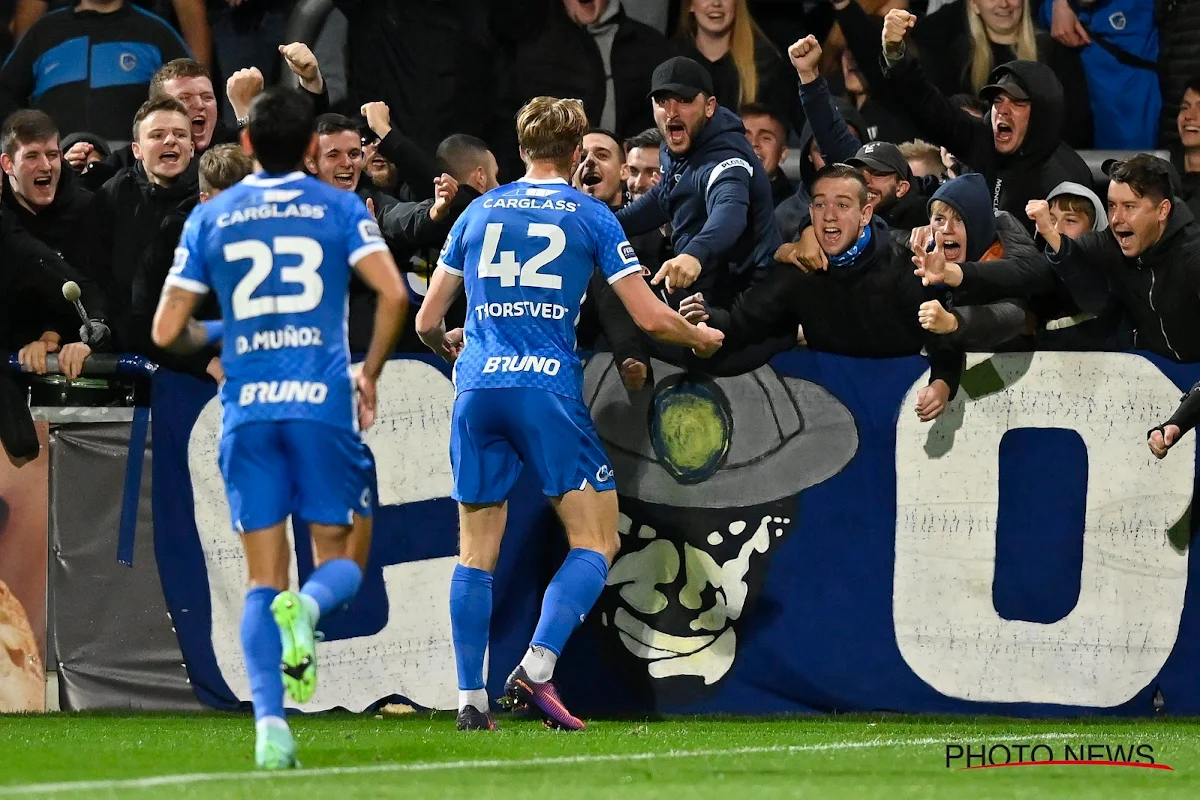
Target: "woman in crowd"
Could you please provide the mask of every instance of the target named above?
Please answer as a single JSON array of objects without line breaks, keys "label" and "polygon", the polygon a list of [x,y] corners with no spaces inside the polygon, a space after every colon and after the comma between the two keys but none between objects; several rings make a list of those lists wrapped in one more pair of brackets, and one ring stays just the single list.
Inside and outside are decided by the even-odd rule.
[{"label": "woman in crowd", "polygon": [[[1057,42],[1047,33],[1035,27],[1029,0],[957,0],[920,19],[912,30],[911,39],[922,65],[932,81],[947,96],[962,93],[976,94],[987,82],[988,75],[995,66],[1017,59],[1039,61],[1052,68],[1063,86],[1065,102],[1062,138],[1071,148],[1088,149],[1093,141],[1093,122],[1086,79],[1078,52]],[[838,24],[863,74],[871,82],[879,56],[881,23],[853,0],[834,0]],[[885,10],[899,4],[884,4]]]},{"label": "woman in crowd", "polygon": [[709,70],[718,103],[734,111],[749,103],[763,103],[775,109],[783,118],[796,123],[799,106],[795,74],[784,57],[755,22],[748,9],[747,0],[683,0],[675,46],[677,53],[693,59]]}]

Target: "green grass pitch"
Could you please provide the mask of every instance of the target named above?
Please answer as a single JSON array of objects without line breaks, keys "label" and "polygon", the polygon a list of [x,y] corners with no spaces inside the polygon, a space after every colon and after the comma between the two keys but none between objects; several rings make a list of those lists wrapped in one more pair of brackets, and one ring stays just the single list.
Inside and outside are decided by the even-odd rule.
[{"label": "green grass pitch", "polygon": [[[304,769],[287,773],[260,773],[253,770],[253,727],[248,715],[194,714],[0,716],[0,800],[12,797],[142,798],[163,797],[342,800],[354,798],[669,798],[886,798],[1193,798],[1200,794],[1200,719],[1028,721],[996,718],[871,716],[810,716],[766,719],[682,718],[654,721],[596,721],[583,733],[552,732],[531,721],[501,716],[499,733],[458,733],[451,714],[417,714],[398,716],[331,714],[292,718]],[[945,767],[946,743],[1048,743],[1060,754],[1063,744],[1152,745],[1155,759],[1174,770],[1100,766],[1021,767],[964,771]]]}]

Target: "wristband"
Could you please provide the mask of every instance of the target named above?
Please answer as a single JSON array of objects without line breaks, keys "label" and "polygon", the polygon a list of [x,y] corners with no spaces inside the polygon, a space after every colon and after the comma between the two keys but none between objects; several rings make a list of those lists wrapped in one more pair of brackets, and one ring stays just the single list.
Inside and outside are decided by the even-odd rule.
[{"label": "wristband", "polygon": [[204,330],[205,334],[205,344],[210,345],[223,338],[223,321],[201,321],[200,323]]}]

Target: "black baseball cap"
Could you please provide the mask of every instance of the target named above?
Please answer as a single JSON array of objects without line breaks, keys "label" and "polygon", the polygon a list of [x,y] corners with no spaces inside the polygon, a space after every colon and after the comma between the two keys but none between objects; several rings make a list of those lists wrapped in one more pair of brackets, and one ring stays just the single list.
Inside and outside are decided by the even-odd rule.
[{"label": "black baseball cap", "polygon": [[1017,100],[1028,101],[1030,97],[1026,89],[1020,84],[1012,73],[1005,71],[994,82],[981,88],[978,93],[979,97],[990,103],[998,93],[1005,93]]},{"label": "black baseball cap", "polygon": [[692,101],[700,92],[712,97],[714,93],[712,79],[708,71],[694,60],[683,56],[676,56],[657,66],[652,75],[649,97],[662,93],[672,93]]},{"label": "black baseball cap", "polygon": [[911,170],[908,162],[894,143],[880,141],[867,143],[860,148],[852,159],[848,159],[845,163],[860,168],[865,168],[877,173],[884,174],[894,173],[902,180],[911,180]]}]

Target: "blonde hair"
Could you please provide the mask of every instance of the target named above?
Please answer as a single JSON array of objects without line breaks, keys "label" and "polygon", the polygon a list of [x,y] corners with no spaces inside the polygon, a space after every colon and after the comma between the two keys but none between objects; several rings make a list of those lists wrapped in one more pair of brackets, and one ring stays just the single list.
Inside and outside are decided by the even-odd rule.
[{"label": "blonde hair", "polygon": [[229,188],[253,172],[253,160],[245,154],[237,144],[225,144],[210,148],[201,157],[199,163],[199,181],[200,191],[210,196],[215,193]]},{"label": "blonde hair", "polygon": [[[730,107],[737,107],[757,101],[758,81],[758,72],[755,57],[755,49],[756,39],[769,42],[761,29],[754,20],[749,10],[747,0],[735,0],[735,12],[730,47],[730,53],[739,77],[739,97],[735,103],[729,98],[721,98],[722,103]],[[693,0],[683,0],[679,21],[679,33],[694,41],[699,28],[692,13]]]},{"label": "blonde hair", "polygon": [[526,103],[517,114],[516,121],[518,141],[522,150],[531,161],[549,161],[562,168],[569,169],[575,152],[590,127],[582,102],[576,99],[561,99],[545,96],[538,96]]},{"label": "blonde hair", "polygon": [[931,200],[929,207],[930,218],[939,215],[947,217],[953,217],[961,220],[962,216],[954,207],[940,200]]},{"label": "blonde hair", "polygon": [[931,167],[931,174],[942,175],[946,171],[941,158],[939,147],[921,139],[915,139],[911,141],[899,144],[898,149],[901,155],[908,161],[916,160],[925,162],[927,166]]},{"label": "blonde hair", "polygon": [[[972,44],[969,76],[972,89],[977,92],[987,83],[989,75],[995,66],[987,31],[981,16],[971,7],[978,0],[968,0],[968,6],[966,11]],[[1022,18],[1018,31],[1015,45],[1016,57],[1021,60],[1038,61],[1038,54],[1036,36],[1029,0],[1024,0],[1022,4]]]}]

